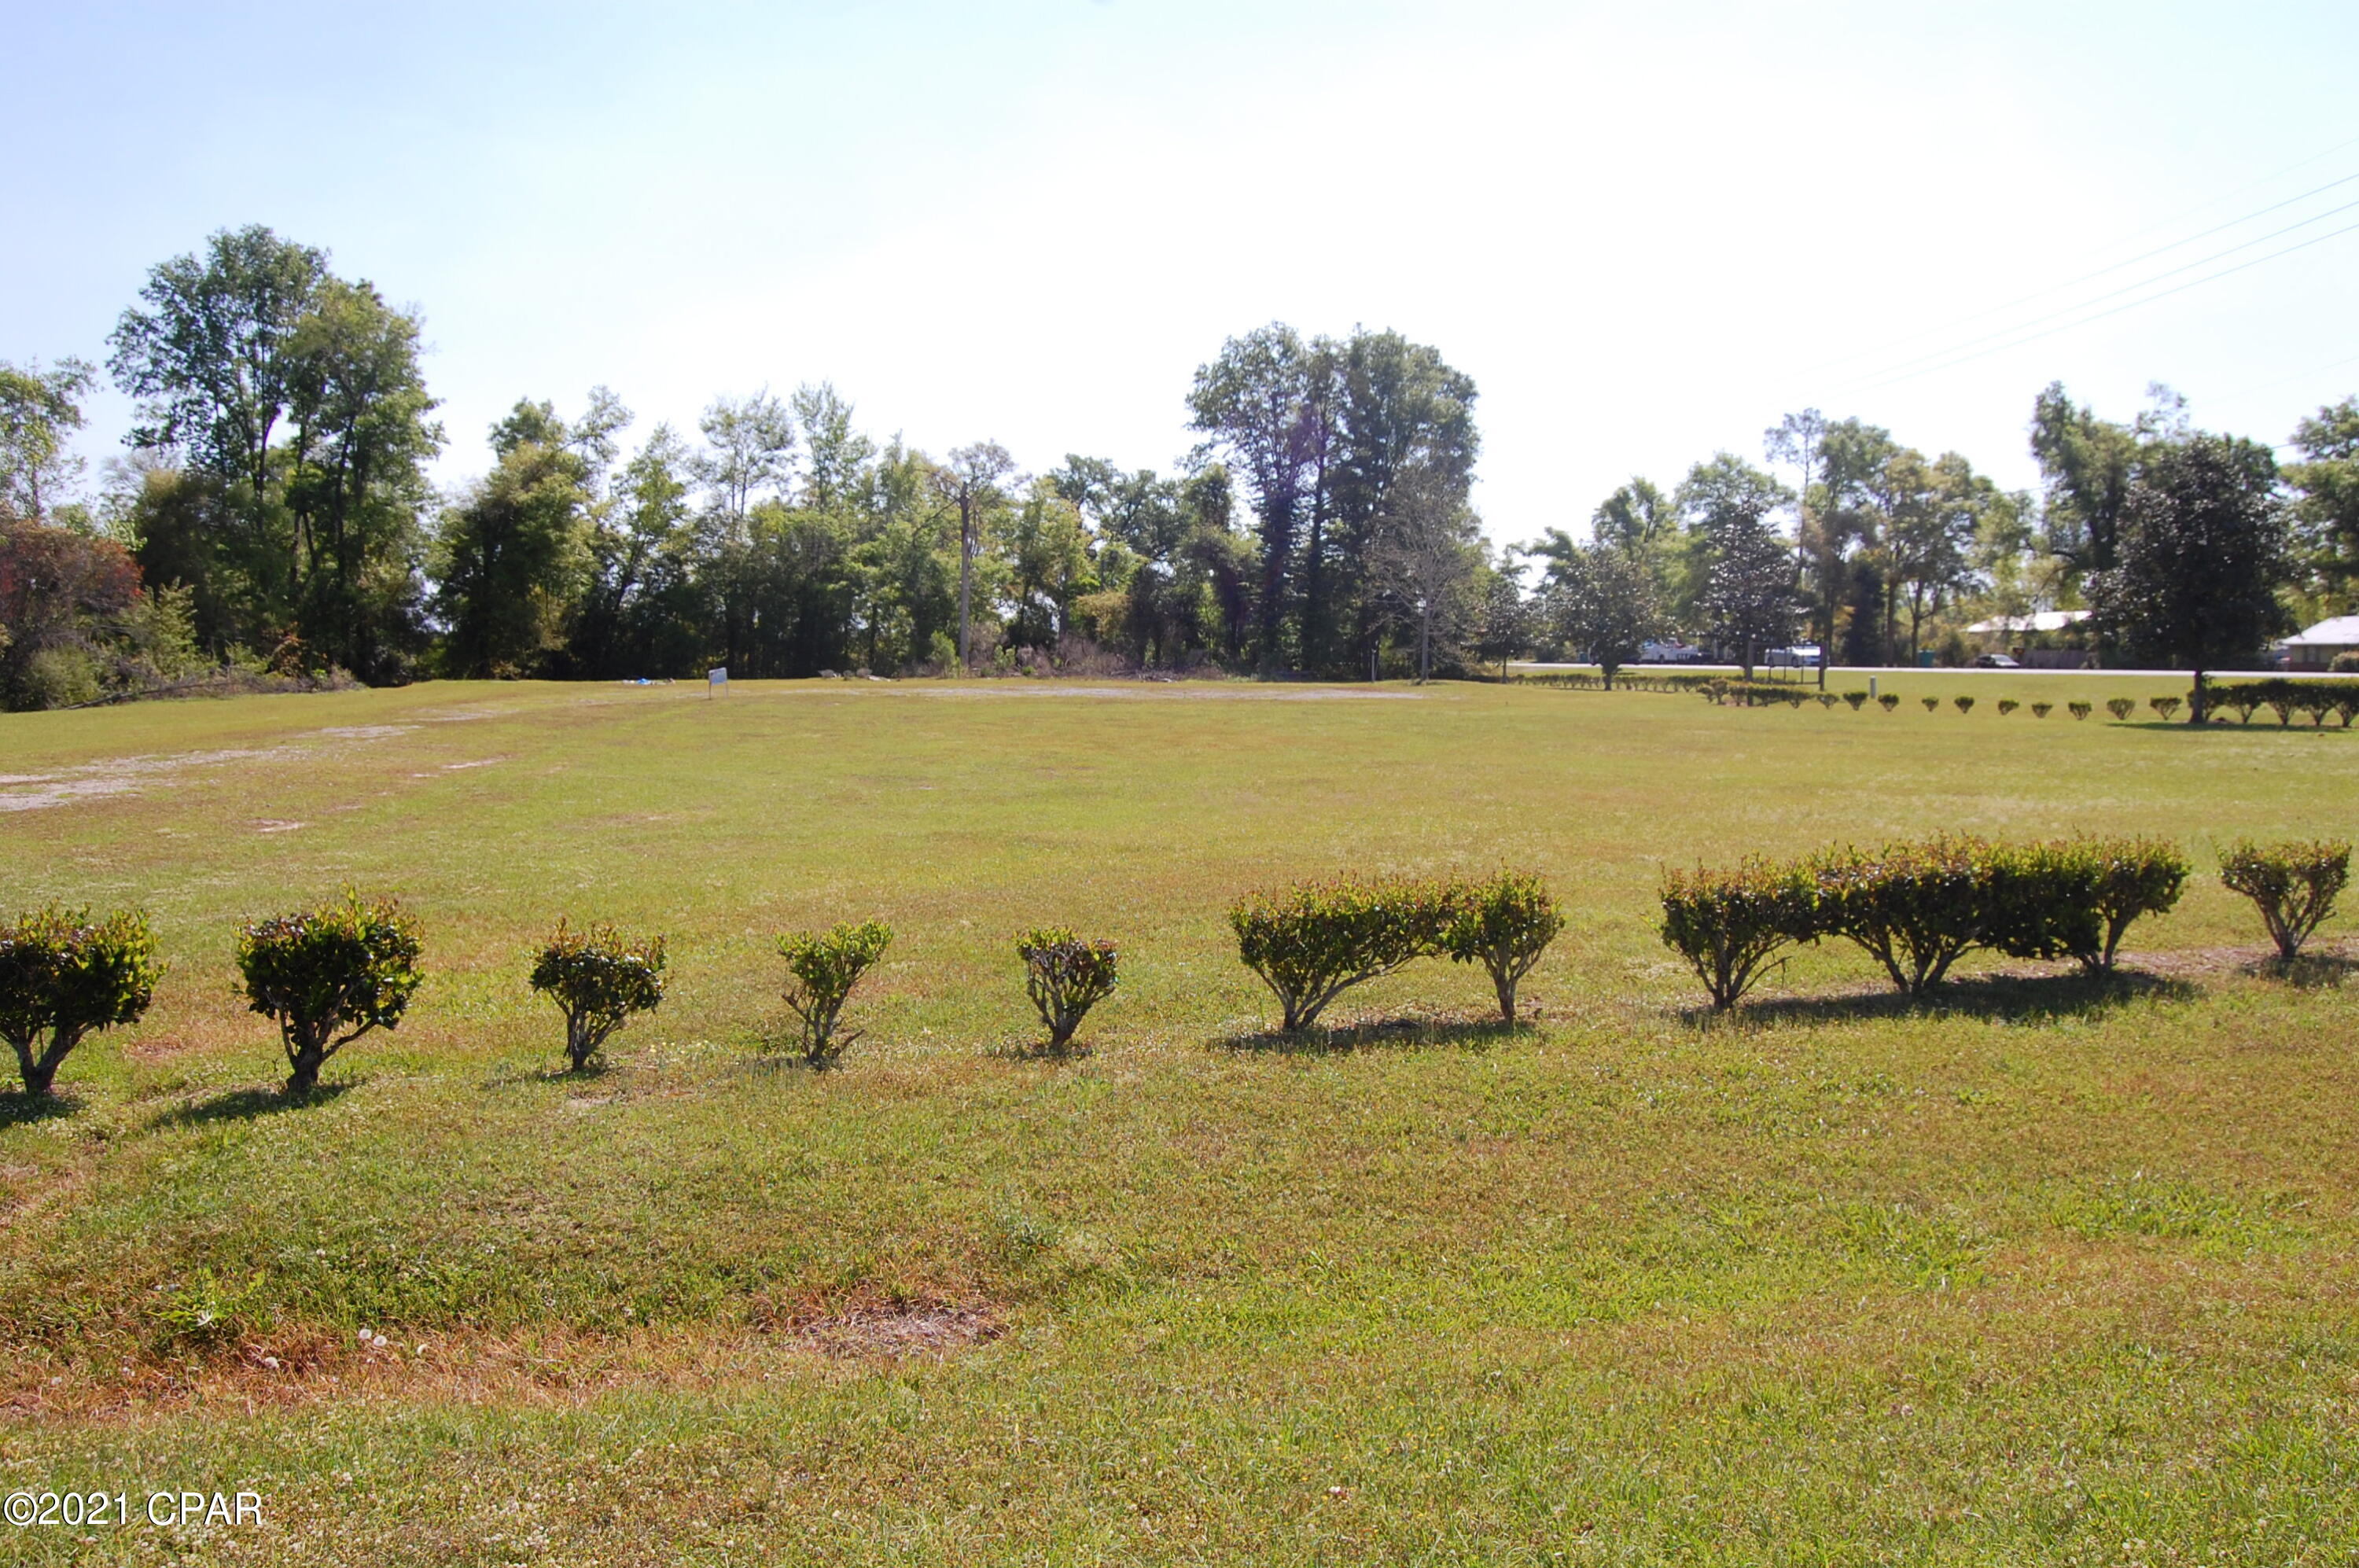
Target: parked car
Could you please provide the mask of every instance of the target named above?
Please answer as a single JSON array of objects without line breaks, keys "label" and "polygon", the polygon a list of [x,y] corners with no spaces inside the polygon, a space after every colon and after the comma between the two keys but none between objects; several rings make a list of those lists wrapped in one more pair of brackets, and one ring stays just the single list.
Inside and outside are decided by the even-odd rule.
[{"label": "parked car", "polygon": [[1791,647],[1769,649],[1764,663],[1773,668],[1817,669],[1824,660],[1823,649],[1817,645],[1797,645]]},{"label": "parked car", "polygon": [[1675,640],[1668,641],[1648,641],[1642,644],[1639,658],[1640,663],[1669,663],[1677,664],[1702,662],[1705,656],[1701,648]]},{"label": "parked car", "polygon": [[1974,667],[1979,669],[2017,670],[2022,668],[2017,659],[2008,655],[1998,653],[1984,653],[1975,659]]}]

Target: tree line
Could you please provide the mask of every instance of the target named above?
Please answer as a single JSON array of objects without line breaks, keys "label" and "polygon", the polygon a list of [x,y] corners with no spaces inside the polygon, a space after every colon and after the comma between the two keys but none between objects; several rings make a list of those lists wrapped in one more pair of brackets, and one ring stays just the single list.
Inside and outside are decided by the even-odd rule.
[{"label": "tree line", "polygon": [[1616,490],[1593,512],[1585,541],[1556,528],[1528,549],[1543,571],[1540,600],[1552,615],[1540,633],[1614,664],[1630,662],[1647,638],[1701,637],[1748,667],[1767,649],[1799,635],[1842,665],[1910,664],[1939,639],[1954,658],[1962,623],[1984,616],[2021,617],[2038,609],[2084,609],[2101,659],[2192,669],[2258,656],[2271,637],[2304,618],[2350,610],[2359,581],[2359,399],[2345,399],[2300,422],[2290,444],[2303,461],[2280,467],[2269,444],[2195,429],[2176,394],[2154,387],[2148,408],[2128,422],[2108,421],[2053,383],[2036,397],[2027,434],[2043,481],[2038,493],[2004,491],[1955,452],[1930,458],[1856,418],[1834,421],[1810,408],[1764,431],[1764,467],[1725,451],[1696,465],[1669,491],[1640,476]]},{"label": "tree line", "polygon": [[[2037,398],[2029,430],[2042,490],[2007,493],[1954,452],[1930,458],[1877,426],[1802,411],[1766,432],[1761,463],[1719,452],[1668,488],[1636,477],[1594,506],[1583,534],[1545,526],[1529,544],[1494,550],[1469,500],[1480,445],[1474,383],[1432,348],[1387,331],[1309,338],[1278,322],[1232,338],[1194,374],[1185,402],[1199,443],[1166,474],[1077,454],[1035,474],[990,440],[933,454],[867,434],[829,383],[714,399],[690,432],[659,423],[626,447],[634,415],[603,387],[570,408],[526,397],[489,430],[482,478],[438,491],[427,471],[450,443],[421,368],[419,317],[333,271],[327,253],[250,226],[156,267],[110,338],[104,369],[139,415],[95,500],[70,448],[99,368],[82,360],[0,368],[0,690],[9,706],[58,705],[223,667],[394,682],[422,677],[666,678],[721,664],[744,676],[1031,668],[1113,659],[1134,667],[1360,678],[1431,673],[1540,649],[1627,662],[1654,637],[1701,639],[1745,663],[1800,635],[1848,663],[1908,662],[1975,614],[2089,606],[2109,654],[2201,660],[2164,621],[2218,616],[2208,607],[2158,613],[2146,520],[2178,506],[2207,566],[2238,555],[2249,601],[2235,637],[2261,640],[2296,611],[2347,607],[2359,565],[2359,400],[2322,409],[2294,433],[2304,461],[2279,472],[2270,447],[2195,430],[2169,394],[2129,423],[2107,422],[2054,385]],[[2245,511],[2245,538],[2217,528],[2220,506]]]}]

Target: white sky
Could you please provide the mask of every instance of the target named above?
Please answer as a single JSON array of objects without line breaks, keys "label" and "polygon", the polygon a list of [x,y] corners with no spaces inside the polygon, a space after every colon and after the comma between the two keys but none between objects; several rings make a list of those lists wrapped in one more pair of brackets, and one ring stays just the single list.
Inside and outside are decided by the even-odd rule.
[{"label": "white sky", "polygon": [[[832,378],[871,430],[934,450],[992,436],[1037,471],[1073,451],[1163,468],[1191,442],[1182,402],[1191,372],[1228,335],[1278,318],[1310,332],[1388,326],[1436,345],[1482,387],[1481,508],[1502,541],[1571,525],[1633,472],[1667,483],[1720,446],[1758,459],[1762,429],[1802,405],[1867,418],[1931,452],[1954,447],[2012,487],[2034,481],[2022,434],[2033,395],[2050,378],[2125,419],[2153,379],[2179,387],[2201,423],[2282,442],[2299,416],[2359,387],[2359,234],[2334,238],[2164,299],[1957,364],[1902,362],[2154,276],[2355,200],[2359,180],[1991,319],[1966,319],[2359,171],[2359,6],[2318,5],[1452,5],[1114,0],[953,5],[66,6],[10,0],[0,38],[15,102],[0,189],[0,358],[104,357],[103,338],[154,263],[249,221],[332,250],[336,267],[422,310],[450,441],[441,478],[480,471],[486,426],[524,394],[575,412],[593,382],[684,429],[712,396]],[[2166,288],[2359,221],[2358,209],[2156,283]],[[95,408],[86,452],[113,452],[130,411],[111,394]]]}]

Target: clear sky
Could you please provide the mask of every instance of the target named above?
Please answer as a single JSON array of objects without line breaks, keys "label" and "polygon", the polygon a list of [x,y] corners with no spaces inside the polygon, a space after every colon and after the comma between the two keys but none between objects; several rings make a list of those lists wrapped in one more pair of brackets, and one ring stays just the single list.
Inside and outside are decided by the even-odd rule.
[{"label": "clear sky", "polygon": [[[1495,539],[1571,525],[1633,472],[1668,483],[1718,447],[1758,458],[1762,429],[1803,405],[1872,419],[1930,452],[1956,449],[2013,487],[2034,481],[2022,434],[2034,393],[2052,378],[2122,419],[2157,379],[2180,388],[2200,423],[2283,442],[2299,416],[2359,387],[2359,5],[2320,4],[1337,4],[1321,0],[1093,0],[859,5],[65,5],[5,0],[10,149],[0,168],[0,358],[104,357],[104,337],[151,266],[225,226],[266,223],[424,313],[451,482],[484,468],[486,425],[525,394],[576,410],[592,384],[610,385],[642,418],[689,426],[713,395],[832,379],[870,430],[932,449],[995,437],[1036,471],[1075,451],[1162,468],[1190,446],[1183,399],[1191,372],[1229,335],[1277,318],[1310,332],[1386,326],[1434,344],[1481,387],[1481,506]],[[95,406],[87,452],[113,452],[130,411],[111,393]]]}]

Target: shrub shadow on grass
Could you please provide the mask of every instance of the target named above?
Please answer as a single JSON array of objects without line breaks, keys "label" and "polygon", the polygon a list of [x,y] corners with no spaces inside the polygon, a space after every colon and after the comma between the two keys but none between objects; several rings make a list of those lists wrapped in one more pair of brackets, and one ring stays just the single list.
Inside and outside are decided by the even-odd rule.
[{"label": "shrub shadow on grass", "polygon": [[0,1094],[0,1127],[27,1125],[72,1116],[82,1107],[79,1097],[55,1092],[42,1095],[28,1095],[20,1089]]},{"label": "shrub shadow on grass", "polygon": [[1735,1021],[1804,1024],[1927,1017],[1964,1016],[2007,1022],[2029,1022],[2100,1014],[2140,1001],[2193,999],[2201,988],[2184,980],[2134,971],[2116,970],[2113,975],[2093,976],[2074,973],[2048,975],[1983,975],[1956,978],[1918,996],[1887,990],[1813,996],[1780,997],[1748,1003],[1726,1014],[1698,1007],[1680,1010],[1681,1020],[1698,1028]]},{"label": "shrub shadow on grass", "polygon": [[1369,1050],[1454,1047],[1477,1051],[1538,1032],[1538,1025],[1527,1018],[1511,1025],[1498,1019],[1411,1018],[1373,1019],[1325,1028],[1314,1027],[1291,1033],[1269,1029],[1223,1036],[1211,1042],[1212,1049],[1276,1054],[1340,1054]]},{"label": "shrub shadow on grass", "polygon": [[321,1084],[304,1094],[290,1095],[277,1089],[246,1088],[226,1092],[161,1114],[150,1123],[151,1130],[244,1121],[276,1114],[329,1104],[358,1085],[358,1079]]},{"label": "shrub shadow on grass", "polygon": [[1094,1048],[1090,1043],[1080,1040],[1071,1041],[1061,1047],[1054,1047],[1042,1040],[1027,1037],[1006,1041],[986,1049],[984,1055],[996,1059],[1009,1061],[1058,1062],[1082,1060],[1094,1055]]},{"label": "shrub shadow on grass", "polygon": [[2338,953],[2314,953],[2301,954],[2289,960],[2274,955],[2246,967],[2245,972],[2263,977],[2282,980],[2301,990],[2341,989],[2349,977],[2359,971],[2359,961]]},{"label": "shrub shadow on grass", "polygon": [[522,1084],[586,1084],[618,1074],[622,1070],[619,1064],[597,1058],[577,1071],[567,1064],[518,1066],[498,1072],[486,1081],[489,1087],[506,1087]]}]

